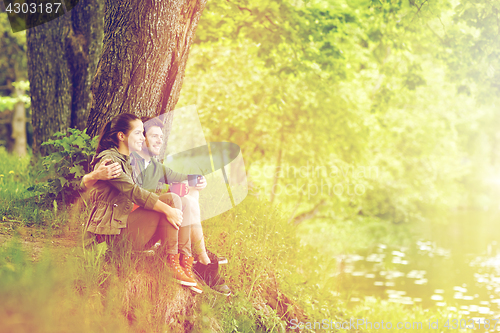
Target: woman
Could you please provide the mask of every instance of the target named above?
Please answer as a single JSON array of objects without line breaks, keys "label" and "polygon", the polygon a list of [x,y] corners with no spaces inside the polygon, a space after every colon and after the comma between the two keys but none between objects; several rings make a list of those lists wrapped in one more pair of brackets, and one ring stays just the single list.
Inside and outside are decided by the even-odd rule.
[{"label": "woman", "polygon": [[[92,187],[90,197],[92,208],[86,227],[87,236],[98,242],[104,241],[113,246],[122,241],[128,242],[134,250],[141,250],[149,247],[159,240],[165,245],[163,249],[167,255],[169,268],[174,272],[175,279],[182,285],[196,287],[197,283],[193,276],[190,237],[189,227],[182,227],[183,216],[181,200],[177,195],[168,193],[160,196],[140,188],[132,180],[132,173],[129,158],[131,152],[140,150],[145,139],[143,135],[143,125],[140,119],[132,114],[121,114],[105,125],[101,133],[96,153],[91,164],[94,170],[102,169],[101,164],[111,162],[118,163],[123,171],[114,173],[113,178],[106,180],[97,180],[90,174],[83,177],[82,188]],[[141,207],[131,213],[134,203]],[[181,252],[184,265],[180,265],[179,248]]]}]

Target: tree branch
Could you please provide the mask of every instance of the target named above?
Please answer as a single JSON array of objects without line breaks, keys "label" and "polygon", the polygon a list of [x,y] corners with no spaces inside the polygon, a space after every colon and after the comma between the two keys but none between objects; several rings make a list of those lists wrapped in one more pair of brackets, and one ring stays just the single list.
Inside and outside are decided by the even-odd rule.
[{"label": "tree branch", "polygon": [[245,10],[249,12],[250,12],[251,15],[253,15],[253,13],[250,9],[245,7],[241,7],[232,2],[228,0],[226,1],[234,5],[241,11]]},{"label": "tree branch", "polygon": [[417,13],[418,12],[420,12],[420,11],[423,6],[428,0],[425,0],[420,6],[419,8],[419,6],[415,4],[415,5],[418,9]]},{"label": "tree branch", "polygon": [[0,86],[0,90],[12,90],[13,88],[14,87],[10,84],[8,84],[6,85]]},{"label": "tree branch", "polygon": [[439,40],[443,43],[444,43],[444,40],[428,25],[430,24],[426,24],[430,31],[437,37],[438,37]]},{"label": "tree branch", "polygon": [[424,4],[429,0],[425,0],[419,7],[414,1],[409,3],[417,8],[417,11],[414,16],[412,20],[412,22],[419,13]]},{"label": "tree branch", "polygon": [[294,225],[297,225],[306,220],[310,219],[316,216],[319,211],[320,208],[325,205],[325,199],[324,199],[317,204],[316,204],[314,208],[307,212],[305,212],[299,215],[293,219],[294,221]]},{"label": "tree branch", "polygon": [[273,22],[272,21],[267,15],[264,15],[267,20],[273,25],[278,28],[280,27]]}]

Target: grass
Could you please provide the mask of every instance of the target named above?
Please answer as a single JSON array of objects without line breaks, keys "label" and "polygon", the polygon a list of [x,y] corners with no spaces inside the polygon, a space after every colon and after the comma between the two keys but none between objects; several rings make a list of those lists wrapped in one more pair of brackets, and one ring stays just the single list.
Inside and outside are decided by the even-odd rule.
[{"label": "grass", "polygon": [[[142,330],[146,332],[181,330],[187,327],[196,331],[242,332],[265,331],[284,331],[286,324],[282,319],[300,307],[291,300],[280,295],[271,293],[270,289],[279,290],[277,274],[285,266],[283,260],[292,249],[294,241],[280,222],[277,212],[250,219],[237,215],[260,204],[251,198],[237,210],[228,212],[206,222],[207,241],[215,251],[226,255],[231,259],[224,272],[227,280],[235,295],[227,299],[206,288],[202,296],[194,296],[186,289],[173,284],[164,270],[164,258],[159,256],[140,258],[126,254],[106,259],[101,248],[86,252],[79,248],[70,249],[70,259],[64,262],[56,262],[47,251],[39,262],[32,263],[28,260],[19,243],[12,241],[1,248],[1,257],[6,259],[0,263],[0,285],[10,287],[1,290],[0,298],[12,300],[0,305],[2,317],[8,317],[14,312],[24,324],[43,322],[38,331],[58,331],[78,324],[82,331],[95,331],[99,328],[112,331]],[[0,320],[9,332],[20,331],[16,321]],[[43,303],[44,312],[36,314],[36,310]],[[283,311],[283,305],[291,306],[288,312]],[[26,305],[36,299],[32,306]],[[84,320],[84,325],[79,324],[79,320]],[[291,242],[282,241],[287,237]],[[108,322],[109,317],[115,318]]]},{"label": "grass", "polygon": [[358,252],[360,250],[376,246],[378,244],[389,244],[395,247],[408,247],[416,241],[419,237],[419,231],[413,225],[405,224],[394,224],[388,221],[374,217],[365,217],[359,216],[346,220],[333,222],[323,220],[312,223],[305,222],[297,227],[301,240],[305,244],[309,244],[322,253],[328,253],[332,256],[342,254],[350,254]]},{"label": "grass", "polygon": [[38,204],[38,198],[36,194],[29,190],[35,181],[35,173],[30,164],[30,155],[20,158],[8,153],[4,147],[0,147],[0,222],[4,222],[3,226],[0,232],[16,231],[26,227],[38,226],[39,227],[44,227],[45,231],[53,235],[57,235],[63,233],[68,226],[67,222],[70,218],[71,207],[58,207],[57,202],[53,202],[49,205],[42,205]]},{"label": "grass", "polygon": [[[0,332],[185,332],[283,332],[290,329],[292,320],[299,322],[328,320],[342,322],[354,317],[375,321],[382,320],[396,322],[406,320],[424,321],[430,318],[444,317],[449,314],[409,308],[379,300],[366,300],[354,309],[348,309],[336,293],[339,287],[335,277],[336,265],[333,255],[355,248],[349,244],[357,237],[347,237],[352,230],[347,225],[337,224],[334,230],[339,232],[333,247],[327,247],[333,235],[325,232],[327,225],[319,225],[318,230],[308,232],[289,224],[278,208],[250,195],[240,204],[234,208],[203,222],[206,243],[212,251],[228,257],[229,264],[222,266],[223,275],[234,294],[226,298],[205,287],[203,295],[194,295],[187,289],[174,284],[165,269],[164,258],[158,255],[151,257],[133,255],[129,252],[116,256],[110,255],[103,247],[84,251],[81,246],[65,248],[58,252],[53,251],[53,236],[68,238],[70,226],[74,231],[85,218],[85,207],[40,207],[23,204],[20,200],[27,197],[28,175],[28,164],[25,160],[15,170],[18,184],[3,182],[0,201],[9,206],[1,208],[3,219],[0,232],[18,235],[0,246]],[[45,238],[46,246],[37,260],[32,261],[30,253],[25,250],[26,230],[35,227]],[[11,168],[17,159],[0,150],[1,173]],[[366,231],[382,228],[373,221],[365,221]],[[296,231],[306,234],[314,246],[301,241]],[[76,223],[69,222],[72,209]],[[38,221],[34,215],[34,209],[38,210]],[[372,331],[360,328],[360,332]]]},{"label": "grass", "polygon": [[[251,197],[236,208],[204,222],[205,234],[211,249],[230,258],[230,262],[224,270],[225,277],[233,292],[233,297],[225,298],[205,287],[205,293],[194,297],[189,290],[174,285],[165,271],[165,261],[159,256],[141,259],[123,255],[120,260],[106,259],[101,250],[85,251],[79,247],[66,249],[65,260],[53,255],[51,236],[65,237],[70,223],[71,210],[76,210],[77,221],[83,221],[86,215],[76,207],[58,207],[57,202],[51,207],[40,207],[33,201],[22,201],[32,194],[27,190],[33,180],[30,176],[29,159],[20,160],[0,150],[1,171],[10,170],[9,178],[3,178],[0,198],[2,219],[0,233],[18,236],[13,240],[2,244],[0,268],[0,299],[9,301],[0,303],[0,331],[18,332],[30,330],[39,331],[65,331],[72,326],[73,331],[171,331],[188,329],[196,331],[242,332],[259,331],[284,331],[286,323],[283,319],[300,310],[301,306],[283,295],[279,284],[282,268],[290,254],[298,251],[298,241],[277,210],[270,212],[268,206]],[[31,235],[34,227],[45,237],[47,245],[37,261],[31,262],[31,253],[24,251],[27,232]]]}]

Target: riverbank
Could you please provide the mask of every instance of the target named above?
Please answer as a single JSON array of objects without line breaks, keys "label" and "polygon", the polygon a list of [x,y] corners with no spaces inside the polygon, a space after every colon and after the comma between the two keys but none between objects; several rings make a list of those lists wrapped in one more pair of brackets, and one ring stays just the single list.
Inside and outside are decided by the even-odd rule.
[{"label": "riverbank", "polygon": [[[288,221],[289,215],[262,199],[250,195],[236,207],[216,217],[203,222],[204,231],[209,249],[228,258],[230,263],[223,266],[223,275],[233,292],[232,296],[226,298],[206,288],[201,296],[172,284],[162,268],[165,264],[158,258],[130,256],[120,263],[107,261],[97,252],[84,251],[81,247],[81,225],[86,219],[84,205],[64,207],[56,202],[37,202],[29,188],[34,181],[28,167],[28,158],[20,161],[7,155],[3,160],[0,199],[0,299],[6,300],[0,304],[0,332],[49,332],[60,331],[91,332],[95,331],[126,332],[184,331],[207,332],[307,331],[307,323],[317,323],[326,320],[329,324],[350,322],[360,319],[397,322],[413,319],[423,322],[432,317],[443,317],[443,313],[410,308],[378,299],[363,299],[357,308],[349,307],[341,295],[342,281],[337,273],[342,266],[337,256],[370,243],[383,241],[395,244],[404,239],[403,234],[397,235],[388,223],[363,217],[359,220],[326,225],[305,232],[303,228],[308,222],[298,227]],[[375,332],[376,328],[361,327],[348,330],[356,332]],[[302,236],[309,237],[311,243],[304,242]]]},{"label": "riverbank", "polygon": [[[51,235],[42,228],[28,227],[4,221],[2,225],[0,276],[0,298],[8,301],[0,304],[0,331],[19,332],[29,331],[46,332],[71,330],[77,332],[103,331],[122,332],[184,331],[203,332],[309,331],[317,331],[319,322],[331,331],[332,325],[362,320],[368,323],[427,322],[449,317],[452,313],[440,310],[425,310],[417,306],[412,308],[374,298],[363,299],[356,307],[349,306],[341,297],[342,280],[335,273],[339,268],[339,262],[326,249],[320,250],[299,240],[298,233],[302,231],[287,222],[278,210],[269,208],[268,204],[250,196],[233,210],[204,222],[205,232],[210,249],[229,258],[229,264],[222,268],[227,282],[233,291],[233,296],[226,298],[206,288],[202,295],[195,295],[184,288],[175,285],[158,269],[162,264],[159,257],[130,257],[119,265],[106,261],[96,253],[84,252],[79,245],[79,231],[72,226]],[[380,330],[374,327],[358,325],[347,330],[339,328],[332,331],[373,332]]]}]

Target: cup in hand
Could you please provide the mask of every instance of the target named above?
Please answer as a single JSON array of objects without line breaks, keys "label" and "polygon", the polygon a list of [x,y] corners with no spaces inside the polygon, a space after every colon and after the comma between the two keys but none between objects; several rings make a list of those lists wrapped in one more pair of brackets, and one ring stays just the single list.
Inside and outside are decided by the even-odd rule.
[{"label": "cup in hand", "polygon": [[186,184],[182,183],[173,183],[169,185],[169,192],[175,193],[176,194],[180,197],[182,197],[188,194],[189,192],[189,188]]},{"label": "cup in hand", "polygon": [[194,174],[192,175],[188,175],[188,185],[194,187],[199,183],[200,183],[201,179],[202,179],[202,175],[198,175]]}]

